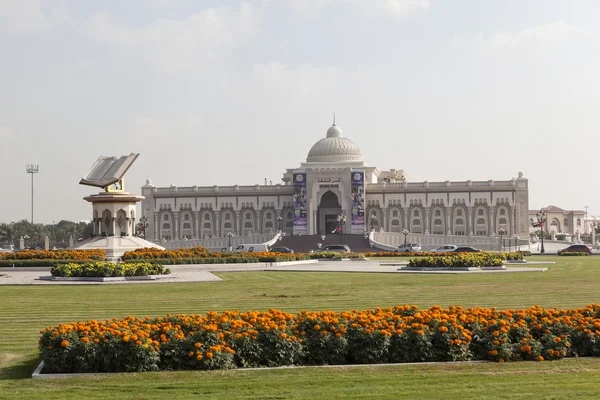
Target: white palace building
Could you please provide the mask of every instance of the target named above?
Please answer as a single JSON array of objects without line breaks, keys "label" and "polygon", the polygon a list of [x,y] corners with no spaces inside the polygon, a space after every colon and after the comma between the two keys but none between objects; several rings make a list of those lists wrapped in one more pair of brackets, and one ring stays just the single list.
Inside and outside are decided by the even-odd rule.
[{"label": "white palace building", "polygon": [[409,231],[410,239],[431,246],[444,243],[481,245],[496,243],[496,236],[529,238],[528,180],[520,173],[516,179],[500,181],[481,181],[409,182],[403,170],[382,171],[366,164],[360,149],[334,123],[327,131],[326,136],[312,146],[305,161],[299,167],[288,169],[283,175],[281,185],[156,187],[149,180],[142,188],[142,215],[147,221],[146,238],[169,248],[199,245],[211,248],[225,248],[229,239],[234,244],[267,242],[280,230],[286,235],[319,235],[333,232],[338,229],[340,215],[345,217],[344,234],[362,234],[373,231],[376,242],[391,245],[402,243],[406,239],[402,232]]}]

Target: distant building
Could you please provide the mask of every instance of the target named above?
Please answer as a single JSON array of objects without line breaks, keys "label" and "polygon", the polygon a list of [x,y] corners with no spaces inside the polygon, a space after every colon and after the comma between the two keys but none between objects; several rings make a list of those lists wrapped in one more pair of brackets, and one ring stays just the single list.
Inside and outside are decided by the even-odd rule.
[{"label": "distant building", "polygon": [[[589,233],[589,224],[585,224],[586,218],[586,212],[581,210],[565,210],[559,207],[551,205],[542,209],[546,212],[546,221],[544,225],[544,232],[549,233],[572,235]],[[540,229],[537,225],[537,213],[541,210],[529,210],[529,232],[532,233]]]},{"label": "distant building", "polygon": [[[502,229],[505,236],[527,237],[530,229],[528,218],[528,180],[521,174],[509,180],[421,182],[409,182],[406,174],[402,169],[383,171],[366,164],[361,151],[355,143],[343,136],[342,130],[334,123],[327,131],[326,136],[312,146],[305,161],[295,168],[287,169],[282,178],[283,184],[239,186],[219,186],[155,187],[149,179],[142,189],[142,216],[148,218],[147,239],[157,241],[191,240],[217,237],[268,234],[281,230],[288,235],[328,234],[335,231],[345,218],[344,233],[361,234],[372,230],[401,234],[404,229],[412,233],[426,235],[497,236]],[[439,168],[443,168],[444,161],[439,161]],[[412,151],[406,148],[398,150]]]}]

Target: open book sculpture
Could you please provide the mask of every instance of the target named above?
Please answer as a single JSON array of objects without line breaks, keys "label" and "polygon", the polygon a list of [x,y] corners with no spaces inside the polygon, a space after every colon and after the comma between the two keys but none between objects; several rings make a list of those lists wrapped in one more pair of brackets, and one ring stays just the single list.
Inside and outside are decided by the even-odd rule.
[{"label": "open book sculpture", "polygon": [[80,184],[104,188],[106,192],[120,192],[124,191],[123,177],[128,170],[138,157],[140,153],[132,153],[129,155],[119,157],[121,158],[100,156],[92,166],[86,175],[81,179]]}]

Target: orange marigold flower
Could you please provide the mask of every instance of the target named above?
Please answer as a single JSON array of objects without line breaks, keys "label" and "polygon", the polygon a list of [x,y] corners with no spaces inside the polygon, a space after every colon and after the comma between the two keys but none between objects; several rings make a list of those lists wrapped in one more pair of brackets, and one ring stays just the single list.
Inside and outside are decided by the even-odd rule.
[{"label": "orange marigold flower", "polygon": [[313,329],[317,331],[321,329],[321,327],[317,324],[315,325],[314,325]]},{"label": "orange marigold flower", "polygon": [[212,359],[213,357],[213,353],[211,352],[207,352],[206,355],[207,358]]},{"label": "orange marigold flower", "polygon": [[199,348],[203,345],[201,343],[197,342],[194,344],[195,349],[196,348]]},{"label": "orange marigold flower", "polygon": [[560,337],[556,337],[555,336],[554,341],[557,343],[561,342],[561,338]]},{"label": "orange marigold flower", "polygon": [[61,342],[61,346],[64,348],[66,348],[69,344],[70,343],[66,340],[64,340]]},{"label": "orange marigold flower", "polygon": [[537,357],[537,361],[544,361],[544,357],[540,355],[540,356]]},{"label": "orange marigold flower", "polygon": [[188,351],[188,356],[191,357],[195,354],[193,353],[195,352],[191,351],[189,353]]}]

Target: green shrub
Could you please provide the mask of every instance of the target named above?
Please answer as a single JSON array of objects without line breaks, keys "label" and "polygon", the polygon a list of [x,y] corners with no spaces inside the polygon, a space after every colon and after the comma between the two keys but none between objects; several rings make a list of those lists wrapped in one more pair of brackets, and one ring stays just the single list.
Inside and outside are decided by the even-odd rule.
[{"label": "green shrub", "polygon": [[587,256],[590,254],[586,252],[562,252],[557,255],[562,256]]},{"label": "green shrub", "polygon": [[408,267],[417,267],[421,268],[425,267],[447,268],[466,267],[479,268],[485,266],[503,266],[504,257],[502,253],[492,253],[482,252],[480,253],[458,253],[441,257],[439,256],[414,258],[409,260]]},{"label": "green shrub", "polygon": [[85,263],[72,263],[57,265],[51,271],[52,276],[59,277],[114,277],[137,276],[160,275],[171,273],[169,269],[165,269],[163,265],[159,264],[145,263],[124,263],[116,264],[108,262],[89,262]]}]

